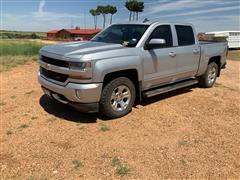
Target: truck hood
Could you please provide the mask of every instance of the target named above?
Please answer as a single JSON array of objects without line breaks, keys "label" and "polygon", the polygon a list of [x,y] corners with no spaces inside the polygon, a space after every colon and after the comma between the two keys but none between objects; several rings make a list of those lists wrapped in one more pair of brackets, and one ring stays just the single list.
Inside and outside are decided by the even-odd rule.
[{"label": "truck hood", "polygon": [[43,47],[40,51],[41,54],[46,54],[44,53],[50,54],[48,53],[53,54],[70,58],[74,58],[78,59],[83,57],[85,55],[93,53],[98,53],[104,51],[104,52],[112,50],[122,49],[125,47],[120,44],[112,44],[100,42],[88,41],[83,41],[81,42],[75,42],[65,43],[49,46]]}]

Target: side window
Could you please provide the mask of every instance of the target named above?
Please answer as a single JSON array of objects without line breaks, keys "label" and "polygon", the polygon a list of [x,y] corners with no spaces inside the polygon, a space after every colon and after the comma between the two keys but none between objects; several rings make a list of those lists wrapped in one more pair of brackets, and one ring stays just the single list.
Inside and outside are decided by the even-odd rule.
[{"label": "side window", "polygon": [[152,39],[156,38],[161,39],[165,39],[166,43],[167,44],[163,47],[172,47],[173,42],[172,41],[172,36],[171,29],[170,25],[163,25],[156,27],[152,33],[149,38],[149,40]]},{"label": "side window", "polygon": [[195,42],[193,30],[191,26],[177,25],[175,25],[177,35],[178,39],[178,45],[181,46],[187,45],[191,45],[195,44]]}]

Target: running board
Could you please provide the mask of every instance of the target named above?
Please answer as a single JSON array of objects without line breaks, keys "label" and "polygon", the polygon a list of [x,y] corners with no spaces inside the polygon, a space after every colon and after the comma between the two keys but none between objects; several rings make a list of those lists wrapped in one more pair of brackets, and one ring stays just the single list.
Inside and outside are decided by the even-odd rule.
[{"label": "running board", "polygon": [[196,79],[192,79],[190,80],[186,80],[188,81],[181,82],[166,86],[162,87],[152,90],[147,91],[143,93],[143,97],[146,98],[150,97],[164,93],[178,89],[193,85],[198,83],[198,80]]}]

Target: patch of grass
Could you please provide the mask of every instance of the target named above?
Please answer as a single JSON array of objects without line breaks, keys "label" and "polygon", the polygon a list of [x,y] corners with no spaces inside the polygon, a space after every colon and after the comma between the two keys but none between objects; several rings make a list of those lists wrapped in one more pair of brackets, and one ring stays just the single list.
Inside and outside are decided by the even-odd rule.
[{"label": "patch of grass", "polygon": [[22,65],[26,63],[27,62],[31,61],[35,61],[39,58],[38,57],[37,55],[33,56],[26,56],[22,55],[14,56],[9,55],[5,56],[0,56],[0,72],[4,71],[9,70],[20,65]]},{"label": "patch of grass", "polygon": [[227,59],[235,61],[240,61],[240,50],[230,50],[228,51],[228,55]]},{"label": "patch of grass", "polygon": [[17,97],[14,95],[9,98],[14,99]]},{"label": "patch of grass", "polygon": [[74,166],[75,169],[79,169],[78,168],[83,166],[82,162],[79,160],[73,160],[72,162]]},{"label": "patch of grass", "polygon": [[52,123],[58,119],[55,118],[51,118],[47,119],[48,122]]},{"label": "patch of grass", "polygon": [[0,106],[3,106],[7,104],[4,102],[0,102]]},{"label": "patch of grass", "polygon": [[36,179],[32,176],[31,176],[27,179],[30,180],[34,180]]},{"label": "patch of grass", "polygon": [[44,47],[43,46],[43,44],[38,43],[31,41],[24,40],[26,41],[18,40],[1,40],[0,43],[0,48],[1,56],[11,55],[12,56],[20,56],[18,55],[29,56],[38,55],[40,48]]},{"label": "patch of grass", "polygon": [[181,161],[180,159],[181,164],[185,166],[187,163],[187,161],[186,160],[182,158]]},{"label": "patch of grass", "polygon": [[11,135],[12,133],[13,132],[9,130],[6,132],[7,135]]},{"label": "patch of grass", "polygon": [[19,128],[24,129],[29,127],[30,126],[26,124],[22,124]]},{"label": "patch of grass", "polygon": [[107,125],[103,124],[101,124],[100,129],[100,131],[107,132],[105,131],[110,131],[110,129]]},{"label": "patch of grass", "polygon": [[37,60],[38,58],[39,50],[45,45],[41,43],[28,40],[0,40],[0,50],[1,54],[0,59],[0,72],[3,71],[5,71],[17,66],[20,65],[24,64],[32,60]]},{"label": "patch of grass", "polygon": [[115,157],[112,159],[112,164],[115,168],[116,166],[116,174],[120,175],[121,176],[126,175],[130,170],[130,168],[126,167],[128,166],[123,165],[120,159],[121,158]]},{"label": "patch of grass", "polygon": [[121,161],[118,157],[114,157],[112,160],[112,165],[115,166],[120,166],[121,165]]},{"label": "patch of grass", "polygon": [[215,149],[213,152],[216,156],[218,153]]},{"label": "patch of grass", "polygon": [[214,93],[215,98],[216,97],[219,96],[218,93]]},{"label": "patch of grass", "polygon": [[30,120],[34,120],[39,118],[34,116],[30,118],[32,119]]},{"label": "patch of grass", "polygon": [[126,166],[122,166],[122,165],[118,167],[117,166],[116,173],[121,176],[128,174],[127,173],[131,170]]},{"label": "patch of grass", "polygon": [[181,140],[177,142],[179,143],[178,144],[182,146],[188,145],[190,143],[186,140]]},{"label": "patch of grass", "polygon": [[186,155],[182,155],[181,160],[180,158],[180,162],[183,166],[187,165]]},{"label": "patch of grass", "polygon": [[30,94],[34,93],[34,90],[32,90],[30,91],[25,93],[26,95],[30,95]]}]

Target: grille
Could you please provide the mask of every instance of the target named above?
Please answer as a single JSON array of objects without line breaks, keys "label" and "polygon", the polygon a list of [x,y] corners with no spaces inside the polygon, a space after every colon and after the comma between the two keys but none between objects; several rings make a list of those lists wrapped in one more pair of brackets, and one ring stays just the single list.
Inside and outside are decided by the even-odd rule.
[{"label": "grille", "polygon": [[69,67],[69,63],[65,61],[55,59],[44,56],[41,56],[41,60],[46,63],[49,64],[58,66],[63,67]]},{"label": "grille", "polygon": [[70,76],[63,74],[62,74],[55,72],[47,70],[41,67],[40,70],[41,74],[50,79],[52,79],[56,81],[63,82],[65,82],[68,78]]}]

